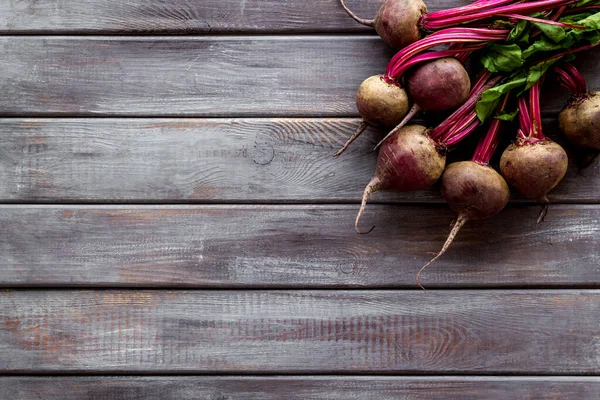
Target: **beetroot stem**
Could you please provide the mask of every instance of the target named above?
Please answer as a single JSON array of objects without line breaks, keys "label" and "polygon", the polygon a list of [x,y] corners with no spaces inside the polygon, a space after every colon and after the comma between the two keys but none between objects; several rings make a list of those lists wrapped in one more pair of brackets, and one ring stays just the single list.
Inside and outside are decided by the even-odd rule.
[{"label": "beetroot stem", "polygon": [[497,41],[506,40],[509,30],[493,29],[469,28],[452,28],[436,32],[427,37],[412,44],[399,51],[388,64],[386,71],[386,75],[397,81],[401,77],[401,73],[404,71],[403,64],[407,62],[413,57],[433,47],[450,43],[471,43]]},{"label": "beetroot stem", "polygon": [[484,71],[479,77],[476,83],[472,89],[469,97],[465,103],[439,125],[430,132],[430,137],[435,140],[437,140],[444,135],[450,130],[468,114],[472,111],[483,92],[497,83],[500,77],[496,77],[490,80],[492,73],[488,71]]},{"label": "beetroot stem", "polygon": [[514,19],[518,19],[523,20],[540,23],[557,26],[574,29],[586,29],[585,27],[577,25],[563,23],[547,19],[538,18],[527,16],[516,14],[503,14],[503,16]]},{"label": "beetroot stem", "polygon": [[539,12],[558,7],[571,4],[578,0],[544,0],[542,1],[534,1],[507,5],[486,10],[471,14],[457,16],[444,19],[440,19],[435,21],[429,21],[424,17],[423,25],[425,29],[436,31],[437,30],[465,23],[470,23],[479,20],[506,14],[531,14],[535,12]]},{"label": "beetroot stem", "polygon": [[[502,121],[498,119],[493,119],[486,134],[479,142],[473,156],[472,161],[482,164],[488,164],[498,145],[500,140],[500,129]],[[509,93],[507,93],[498,108],[498,114],[504,111],[510,98]]]},{"label": "beetroot stem", "polygon": [[565,69],[571,78],[575,81],[577,89],[577,94],[584,95],[587,91],[587,86],[586,81],[582,74],[579,72],[575,66],[569,63],[565,63],[564,66]]},{"label": "beetroot stem", "polygon": [[525,138],[526,138],[532,130],[532,124],[529,112],[527,101],[524,96],[520,96],[518,100],[519,114],[519,126],[521,133],[522,131]]},{"label": "beetroot stem", "polygon": [[[584,88],[583,93],[579,85],[571,74],[558,66],[554,67],[554,72],[559,76],[560,85],[564,87],[568,90],[573,94],[579,96],[586,92]],[[585,81],[584,84],[585,86]]]},{"label": "beetroot stem", "polygon": [[463,15],[481,11],[514,3],[519,0],[480,0],[468,5],[440,11],[429,13],[423,18],[429,21],[443,20],[451,17]]},{"label": "beetroot stem", "polygon": [[467,47],[462,47],[445,50],[429,52],[428,53],[418,54],[402,64],[394,73],[394,80],[398,79],[409,69],[418,64],[438,59],[460,55],[462,57],[458,60],[464,63],[463,57],[467,58],[474,51],[481,49],[485,45],[474,45]]},{"label": "beetroot stem", "polygon": [[349,16],[359,23],[370,27],[374,27],[375,23],[375,19],[364,19],[359,17],[346,6],[344,0],[340,0],[340,2],[345,11],[347,12]]},{"label": "beetroot stem", "polygon": [[532,121],[533,133],[533,137],[541,140],[545,138],[542,130],[541,111],[539,98],[540,96],[540,82],[538,79],[531,88],[529,93],[530,95],[529,104]]}]

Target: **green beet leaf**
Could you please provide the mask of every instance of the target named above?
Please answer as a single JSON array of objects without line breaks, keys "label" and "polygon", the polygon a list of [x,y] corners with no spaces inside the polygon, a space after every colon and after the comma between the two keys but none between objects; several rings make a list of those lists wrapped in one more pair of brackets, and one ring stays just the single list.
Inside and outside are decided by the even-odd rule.
[{"label": "green beet leaf", "polygon": [[503,45],[497,44],[489,44],[483,52],[480,59],[484,67],[491,72],[510,72],[514,71],[522,66],[524,61],[522,57],[522,49],[516,44]]}]

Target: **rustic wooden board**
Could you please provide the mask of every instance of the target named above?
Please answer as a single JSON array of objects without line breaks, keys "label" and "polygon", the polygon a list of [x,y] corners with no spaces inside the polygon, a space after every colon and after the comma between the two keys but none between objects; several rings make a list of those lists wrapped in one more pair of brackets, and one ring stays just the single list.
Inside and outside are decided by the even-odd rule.
[{"label": "rustic wooden board", "polygon": [[[0,116],[54,116],[59,115],[82,116],[98,115],[107,116],[262,116],[356,116],[355,95],[360,82],[368,76],[383,72],[392,52],[376,36],[266,36],[244,37],[236,36],[180,37],[62,37],[9,36],[0,38]],[[566,99],[565,91],[552,89],[544,93],[543,112],[554,113],[561,109]],[[600,52],[594,51],[587,56],[584,71],[592,88],[599,83],[600,77],[597,73]]]},{"label": "rustic wooden board", "polygon": [[199,399],[216,400],[279,400],[283,399],[298,400],[350,400],[367,399],[390,400],[406,399],[417,400],[521,400],[525,399],[548,400],[596,400],[600,395],[600,378],[594,377],[390,377],[375,376],[361,377],[317,377],[313,376],[267,377],[195,377],[188,376],[172,377],[113,377],[0,377],[0,396],[5,399],[32,400],[195,400]]},{"label": "rustic wooden board", "polygon": [[0,294],[0,342],[4,344],[0,357],[0,370],[9,373],[40,373],[56,371],[111,373],[171,372],[320,373],[352,372],[441,373],[599,374],[600,370],[598,327],[600,316],[600,291],[432,291],[427,297],[420,291],[53,291],[5,291]]},{"label": "rustic wooden board", "polygon": [[[376,154],[371,150],[384,132],[368,131],[342,157],[335,159],[331,156],[353,132],[359,123],[357,119],[36,119],[0,118],[0,202],[232,202],[357,202],[375,169]],[[596,203],[600,201],[600,163],[596,163],[582,173],[572,165],[566,178],[549,196],[552,202],[579,202]],[[373,195],[373,202],[442,202],[437,187],[426,191]],[[548,119],[545,132],[556,138],[556,120]],[[462,154],[451,153],[455,159],[470,154],[472,145],[463,146]],[[523,200],[515,191],[513,200]]]},{"label": "rustic wooden board", "polygon": [[[415,273],[441,246],[455,215],[445,207],[401,207],[372,205],[362,220],[365,227],[375,224],[377,228],[369,235],[357,235],[352,227],[357,206],[144,206],[134,207],[112,206],[0,206],[0,229],[11,234],[0,235],[0,286],[73,285],[147,287],[371,287],[415,287]],[[570,286],[577,285],[588,287],[599,284],[600,213],[598,206],[565,206],[552,206],[545,223],[538,230],[534,227],[539,207],[512,207],[489,221],[467,224],[448,253],[422,275],[423,283],[429,287],[484,287],[536,285]]]},{"label": "rustic wooden board", "polygon": [[[117,0],[64,0],[57,2],[19,1],[1,0],[0,5],[0,33],[113,33],[159,32],[184,34],[197,33],[247,32],[252,33],[279,32],[283,33],[326,32],[370,32],[369,28],[362,26],[347,16],[337,0],[237,0],[201,1],[179,0],[136,0],[124,2]],[[383,0],[347,0],[347,4],[356,12],[367,18],[373,17]],[[429,10],[434,11],[468,3],[468,0],[429,0]]]}]

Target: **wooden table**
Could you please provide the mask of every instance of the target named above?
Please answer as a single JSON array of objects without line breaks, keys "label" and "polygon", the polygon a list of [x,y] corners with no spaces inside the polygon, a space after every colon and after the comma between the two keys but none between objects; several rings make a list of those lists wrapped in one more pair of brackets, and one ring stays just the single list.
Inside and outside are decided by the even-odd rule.
[{"label": "wooden table", "polygon": [[[451,251],[422,275],[430,291],[427,297],[413,285],[417,269],[441,246],[453,217],[434,189],[417,193],[376,195],[363,220],[378,226],[372,234],[358,237],[352,227],[359,197],[374,170],[375,156],[370,150],[383,132],[367,133],[338,161],[330,157],[359,124],[354,102],[355,91],[363,78],[382,71],[392,53],[376,36],[347,17],[336,0],[156,0],[134,1],[108,0],[16,1],[0,0],[0,286],[0,398],[26,400],[265,399],[600,399],[600,167],[598,162],[580,174],[574,166],[550,198],[554,204],[542,228],[534,228],[538,207],[518,197],[499,217],[465,227]],[[567,96],[555,85],[543,95],[547,134],[555,136],[556,116]],[[581,66],[592,87],[598,86],[600,51],[587,54]],[[361,15],[372,16],[382,0],[348,1]],[[460,4],[458,0],[430,1],[430,10]]]}]

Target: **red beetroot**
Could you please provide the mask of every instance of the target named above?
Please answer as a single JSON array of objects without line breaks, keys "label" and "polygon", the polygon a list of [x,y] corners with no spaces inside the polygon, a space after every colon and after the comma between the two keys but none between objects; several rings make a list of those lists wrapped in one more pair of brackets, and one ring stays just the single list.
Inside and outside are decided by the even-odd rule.
[{"label": "red beetroot", "polygon": [[363,233],[358,228],[358,224],[370,195],[381,190],[407,191],[423,189],[433,185],[443,172],[445,165],[445,148],[461,141],[479,125],[479,121],[476,117],[474,107],[482,92],[496,83],[499,78],[490,79],[491,74],[485,73],[479,78],[469,99],[466,103],[437,127],[431,130],[419,125],[411,125],[393,130],[390,137],[383,145],[379,153],[375,175],[364,190],[360,209],[355,222],[355,228],[358,233]]},{"label": "red beetroot", "polygon": [[355,228],[358,233],[369,233],[373,228],[367,232],[361,232],[358,228],[358,224],[366,206],[367,201],[371,194],[382,190],[409,191],[427,188],[435,183],[444,170],[446,159],[445,155],[428,135],[428,128],[418,125],[410,125],[397,130],[384,144],[379,152],[376,171],[374,176],[364,190],[360,209],[355,222]]},{"label": "red beetroot", "polygon": [[408,75],[407,82],[407,90],[413,102],[418,105],[421,110],[426,111],[443,111],[456,108],[463,104],[469,96],[471,85],[469,75],[461,63],[455,58],[451,57],[447,57],[431,61],[417,68]]},{"label": "red beetroot", "polygon": [[566,138],[575,145],[596,150],[600,150],[600,96],[598,92],[589,92],[584,78],[578,70],[572,64],[565,64],[562,68],[556,67],[555,70],[559,76],[562,85],[571,91],[571,97],[567,105],[559,115],[559,128]]},{"label": "red beetroot", "polygon": [[[496,215],[507,205],[510,195],[509,187],[503,177],[488,165],[489,161],[499,143],[500,120],[493,120],[487,134],[481,139],[473,157],[471,161],[457,162],[449,165],[443,173],[441,181],[441,193],[448,205],[459,215],[449,235],[440,252],[419,271],[416,277],[417,285],[424,289],[420,283],[419,278],[424,269],[444,254],[448,249],[464,224],[470,220],[482,220]],[[507,95],[501,108],[505,106],[508,97]]]},{"label": "red beetroot", "polygon": [[517,140],[503,152],[500,162],[500,167],[503,177],[523,195],[536,201],[542,205],[542,210],[538,219],[538,223],[542,222],[546,214],[549,202],[547,195],[565,176],[568,165],[568,155],[561,146],[544,136],[542,131],[541,114],[539,104],[539,82],[536,82],[530,90],[529,108],[524,97],[519,98],[519,115],[520,127]]},{"label": "red beetroot", "polygon": [[426,31],[436,31],[445,28],[467,24],[471,22],[492,18],[497,19],[533,19],[524,15],[560,7],[571,3],[575,0],[547,0],[524,2],[517,0],[478,0],[469,5],[431,13],[427,13],[427,8],[423,0],[387,0],[383,3],[374,19],[368,19],[360,18],[347,7],[344,0],[340,0],[342,7],[352,18],[361,24],[375,28],[380,37],[390,46],[397,49],[401,49],[421,39]]},{"label": "red beetroot", "polygon": [[383,3],[374,20],[369,20],[360,18],[349,9],[345,4],[344,0],[340,0],[341,5],[351,17],[361,24],[375,28],[376,32],[387,44],[396,49],[400,49],[422,38],[422,32],[419,23],[421,16],[427,12],[427,8],[424,2],[420,0],[387,0]]}]

